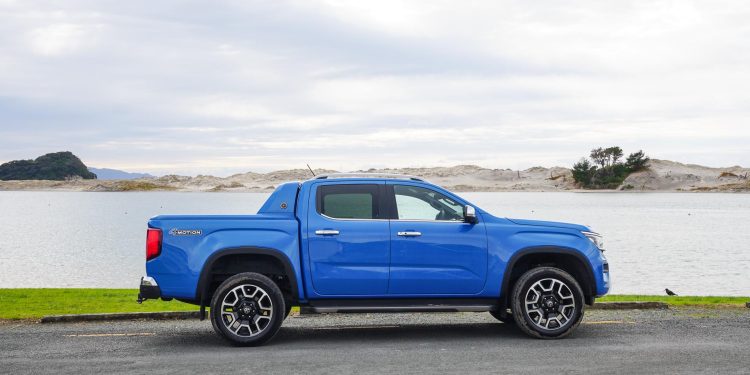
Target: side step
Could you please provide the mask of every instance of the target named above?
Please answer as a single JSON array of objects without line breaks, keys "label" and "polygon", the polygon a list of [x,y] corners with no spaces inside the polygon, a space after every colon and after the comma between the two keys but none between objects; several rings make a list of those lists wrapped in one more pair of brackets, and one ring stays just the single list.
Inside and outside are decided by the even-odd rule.
[{"label": "side step", "polygon": [[300,314],[329,313],[387,313],[410,312],[484,312],[498,310],[497,300],[491,299],[399,299],[361,300],[343,299],[341,300],[316,300],[300,307]]}]

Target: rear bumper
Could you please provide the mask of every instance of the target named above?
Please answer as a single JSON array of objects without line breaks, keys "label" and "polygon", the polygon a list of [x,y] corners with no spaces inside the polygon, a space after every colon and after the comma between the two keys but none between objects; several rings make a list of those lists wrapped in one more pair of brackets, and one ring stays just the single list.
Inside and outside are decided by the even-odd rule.
[{"label": "rear bumper", "polygon": [[141,278],[140,284],[140,288],[138,296],[138,303],[148,299],[157,299],[161,297],[161,291],[155,279],[151,277],[145,276]]}]

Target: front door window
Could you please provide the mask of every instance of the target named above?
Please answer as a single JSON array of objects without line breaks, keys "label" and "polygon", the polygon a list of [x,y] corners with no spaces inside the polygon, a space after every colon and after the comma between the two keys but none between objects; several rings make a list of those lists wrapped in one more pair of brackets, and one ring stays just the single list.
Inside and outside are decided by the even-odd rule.
[{"label": "front door window", "polygon": [[394,185],[394,189],[397,211],[397,216],[398,220],[428,220],[451,221],[463,221],[463,206],[459,203],[448,197],[435,191],[415,186],[401,185]]}]

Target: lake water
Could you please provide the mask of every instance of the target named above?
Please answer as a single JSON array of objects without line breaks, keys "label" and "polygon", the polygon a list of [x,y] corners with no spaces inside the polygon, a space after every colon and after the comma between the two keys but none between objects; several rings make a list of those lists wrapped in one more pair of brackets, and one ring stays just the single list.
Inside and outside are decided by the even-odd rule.
[{"label": "lake water", "polygon": [[[604,235],[613,279],[613,293],[662,294],[665,287],[683,295],[750,295],[750,194],[630,193],[512,193],[466,193],[460,195],[498,216],[574,222],[588,225]],[[240,214],[255,213],[269,195],[256,193],[173,193],[0,192],[0,288],[31,287],[94,287],[135,288],[145,271],[144,260],[145,225],[148,218],[158,214]]]}]

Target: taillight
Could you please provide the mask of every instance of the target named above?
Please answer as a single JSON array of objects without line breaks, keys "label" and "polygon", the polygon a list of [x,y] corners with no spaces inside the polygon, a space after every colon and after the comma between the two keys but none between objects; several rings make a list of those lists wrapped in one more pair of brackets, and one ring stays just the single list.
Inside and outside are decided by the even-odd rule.
[{"label": "taillight", "polygon": [[160,255],[161,251],[162,243],[162,233],[161,229],[152,228],[148,228],[147,232],[146,247],[146,261],[150,260]]}]

